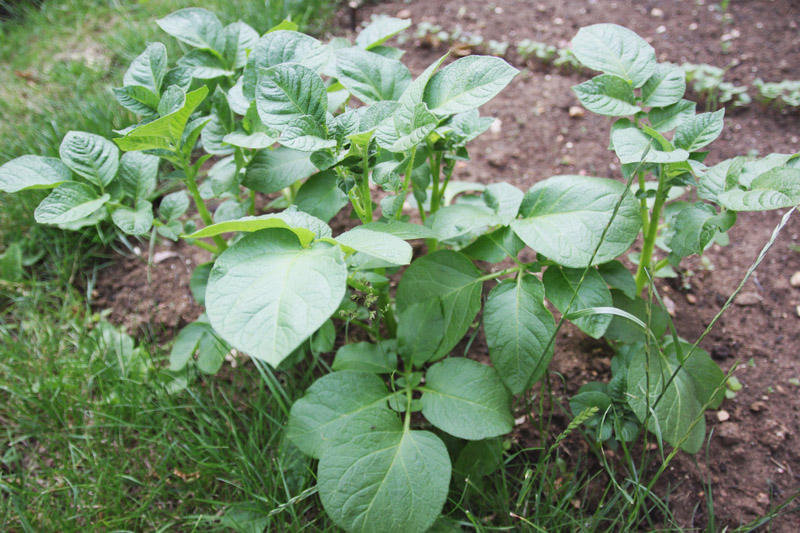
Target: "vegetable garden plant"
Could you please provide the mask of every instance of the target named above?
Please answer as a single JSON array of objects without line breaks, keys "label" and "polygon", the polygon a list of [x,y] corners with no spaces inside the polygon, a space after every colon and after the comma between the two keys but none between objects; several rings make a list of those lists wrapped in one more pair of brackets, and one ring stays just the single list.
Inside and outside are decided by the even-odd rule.
[{"label": "vegetable garden plant", "polygon": [[[570,403],[600,441],[631,442],[644,427],[661,441],[694,454],[706,436],[702,412],[722,402],[725,376],[705,352],[680,338],[657,304],[652,277],[723,238],[740,211],[790,207],[800,202],[798,158],[777,153],[754,161],[736,157],[708,168],[704,148],[722,132],[724,111],[695,114],[695,103],[684,99],[685,77],[681,68],[656,62],[654,49],[630,30],[607,23],[581,29],[572,42],[574,54],[585,66],[603,73],[573,89],[588,110],[619,118],[611,128],[611,148],[620,157],[624,180],[571,175],[546,178],[525,192],[507,183],[465,183],[453,178],[457,162],[468,159],[467,145],[492,124],[477,112],[518,74],[500,58],[468,56],[446,65],[443,56],[414,79],[400,60],[404,52],[383,43],[411,24],[406,20],[380,17],[358,34],[354,44],[338,37],[325,44],[299,32],[288,20],[261,36],[241,21],[224,27],[211,12],[191,7],[157,21],[162,29],[183,43],[185,54],[171,67],[164,44],[152,43],[134,60],[115,94],[120,104],[142,117],[140,123],[124,130],[113,141],[83,132],[68,132],[60,147],[60,159],[27,155],[0,167],[1,190],[53,189],[35,210],[36,221],[72,229],[114,226],[118,235],[182,238],[215,254],[215,262],[199,266],[192,276],[192,291],[208,312],[179,333],[171,354],[171,369],[215,373],[233,348],[280,369],[333,350],[338,328],[360,329],[360,341],[341,345],[330,367],[292,407],[286,435],[301,451],[319,460],[316,479],[323,508],[338,525],[351,531],[425,531],[445,506],[455,456],[476,451],[462,441],[482,441],[491,447],[513,428],[512,396],[526,393],[546,375],[557,331],[566,319],[593,338],[605,338],[616,349],[611,382],[586,384]],[[456,355],[458,345],[482,327],[493,366]],[[335,236],[327,222],[347,206],[359,224]],[[618,260],[642,235],[635,276]],[[269,205],[279,211],[258,215],[256,193],[282,193]],[[519,259],[526,246],[536,252],[533,262]],[[212,215],[205,203],[214,198],[218,206]],[[557,323],[546,301],[561,314]],[[185,216],[192,202],[197,215]],[[417,257],[408,241],[418,241]]]}]

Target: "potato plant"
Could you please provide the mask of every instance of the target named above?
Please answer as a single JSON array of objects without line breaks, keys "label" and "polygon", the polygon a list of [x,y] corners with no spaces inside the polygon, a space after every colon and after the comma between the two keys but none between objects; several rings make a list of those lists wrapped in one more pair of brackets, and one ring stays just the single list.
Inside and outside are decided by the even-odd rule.
[{"label": "potato plant", "polygon": [[[477,112],[515,77],[518,71],[497,57],[467,56],[444,66],[443,56],[414,79],[400,60],[404,52],[383,44],[411,23],[393,18],[376,19],[351,42],[338,37],[325,44],[285,22],[261,36],[241,21],[224,27],[211,12],[194,8],[180,10],[157,22],[187,50],[171,68],[163,45],[154,42],[133,62],[115,96],[142,119],[111,141],[87,133],[70,132],[61,144],[61,159],[23,156],[0,167],[1,190],[53,189],[36,210],[36,220],[73,230],[111,220],[121,234],[184,239],[215,254],[214,264],[201,265],[192,276],[192,291],[208,312],[179,333],[170,356],[174,371],[193,365],[213,375],[232,347],[279,369],[334,348],[340,324],[360,330],[360,340],[339,346],[328,374],[321,376],[292,407],[286,435],[301,451],[318,460],[317,485],[324,509],[337,524],[349,531],[424,531],[434,523],[446,501],[454,462],[467,462],[475,449],[462,441],[492,443],[512,429],[511,396],[526,393],[546,375],[558,327],[567,319],[591,337],[608,339],[617,349],[611,383],[590,385],[571,401],[573,410],[600,409],[588,423],[601,439],[633,440],[642,425],[671,445],[696,453],[704,439],[703,411],[721,402],[725,377],[706,353],[676,336],[665,315],[641,296],[661,267],[702,251],[734,223],[736,211],[782,208],[800,203],[798,158],[775,154],[752,162],[737,158],[707,168],[703,149],[721,133],[723,112],[695,114],[695,103],[682,99],[686,83],[681,69],[656,63],[654,49],[631,31],[608,23],[582,29],[572,42],[575,55],[585,66],[604,73],[574,88],[581,102],[593,112],[618,117],[610,137],[628,183],[601,177],[554,176],[523,192],[509,183],[466,183],[453,179],[457,162],[469,159],[467,145],[493,123]],[[468,334],[482,327],[493,366],[455,355]],[[617,260],[643,235],[635,277]],[[328,222],[346,207],[357,225],[336,235]],[[282,193],[270,204],[279,211],[258,215],[255,193]],[[193,201],[198,220],[185,217]],[[212,215],[205,202],[214,198],[218,206]],[[558,324],[546,302],[563,316]],[[419,242],[417,258],[409,241]]]}]

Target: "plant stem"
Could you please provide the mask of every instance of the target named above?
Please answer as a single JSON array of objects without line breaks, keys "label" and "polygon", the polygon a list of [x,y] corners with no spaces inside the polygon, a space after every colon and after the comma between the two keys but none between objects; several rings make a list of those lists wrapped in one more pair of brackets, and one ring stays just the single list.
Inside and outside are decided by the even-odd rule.
[{"label": "plant stem", "polygon": [[373,213],[370,188],[369,183],[369,157],[368,150],[364,150],[361,190],[361,199],[364,212],[364,221],[368,223],[373,221]]},{"label": "plant stem", "polygon": [[659,174],[659,183],[652,212],[649,218],[649,223],[645,234],[642,252],[640,256],[636,277],[637,293],[641,293],[647,281],[647,273],[644,271],[650,267],[651,260],[659,227],[658,223],[662,208],[666,200],[666,194],[664,190],[664,184],[665,180]]},{"label": "plant stem", "polygon": [[[185,180],[187,188],[192,196],[194,202],[200,216],[205,226],[209,226],[213,224],[212,219],[199,192],[196,182],[196,170],[193,166],[189,165],[186,159],[182,164],[185,175]],[[227,249],[227,242],[219,235],[215,235],[213,239],[217,249],[216,253],[220,253]]]},{"label": "plant stem", "polygon": [[404,204],[407,197],[409,187],[411,179],[416,152],[416,146],[414,146],[411,151],[410,159],[409,164],[406,170],[402,191],[403,202],[400,207],[396,212],[393,218],[398,221],[402,213],[402,207]]},{"label": "plant stem", "polygon": [[525,264],[522,264],[500,271],[494,273],[490,273],[480,277],[475,281],[483,282],[488,280],[495,279],[504,275],[520,272],[525,269],[526,265]]}]

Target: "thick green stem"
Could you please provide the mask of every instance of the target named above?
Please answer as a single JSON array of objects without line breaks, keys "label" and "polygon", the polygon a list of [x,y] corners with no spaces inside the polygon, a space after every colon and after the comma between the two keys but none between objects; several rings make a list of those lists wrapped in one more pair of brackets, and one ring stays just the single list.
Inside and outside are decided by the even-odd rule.
[{"label": "thick green stem", "polygon": [[431,205],[430,210],[431,214],[435,213],[439,208],[440,204],[439,188],[440,189],[441,154],[433,151],[431,146],[431,156],[432,188]]},{"label": "thick green stem", "polygon": [[[201,219],[206,226],[212,225],[213,221],[203,201],[196,183],[196,170],[193,166],[189,165],[187,160],[183,165],[183,169],[185,173],[185,179],[186,185],[192,197]],[[221,236],[217,235],[212,237],[217,249],[217,253],[220,253],[227,249],[227,244]]]},{"label": "thick green stem", "polygon": [[646,269],[650,268],[651,261],[659,228],[659,220],[662,208],[666,200],[666,193],[664,190],[664,180],[659,175],[659,183],[653,208],[649,218],[648,226],[644,238],[643,248],[639,260],[636,276],[637,293],[641,293],[647,282],[647,278]]},{"label": "thick green stem", "polygon": [[477,277],[477,281],[482,282],[497,278],[508,274],[512,274],[517,273],[522,271],[526,268],[526,264],[519,264],[519,265],[500,271],[494,273],[490,273],[478,278]]}]

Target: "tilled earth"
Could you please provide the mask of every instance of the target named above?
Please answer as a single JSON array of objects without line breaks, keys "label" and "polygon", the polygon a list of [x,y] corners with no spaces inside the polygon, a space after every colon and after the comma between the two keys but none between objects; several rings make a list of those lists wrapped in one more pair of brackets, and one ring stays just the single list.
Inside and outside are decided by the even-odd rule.
[{"label": "tilled earth", "polygon": [[[748,86],[757,78],[772,81],[800,78],[800,3],[789,0],[731,2],[726,16],[708,0],[611,1],[495,0],[382,2],[354,12],[359,23],[377,12],[434,23],[449,31],[460,25],[463,31],[511,44],[506,59],[524,71],[500,95],[481,109],[482,115],[498,117],[498,125],[471,146],[472,161],[462,166],[454,179],[485,182],[507,181],[524,190],[540,180],[560,173],[619,177],[619,163],[607,148],[610,119],[588,113],[570,118],[569,108],[579,104],[570,87],[586,79],[586,75],[532,62],[526,65],[514,52],[515,43],[526,38],[564,47],[581,26],[608,21],[629,27],[652,43],[661,61],[703,63],[729,68],[725,80]],[[800,488],[800,320],[800,288],[790,285],[790,277],[800,270],[800,215],[795,214],[739,297],[701,344],[726,371],[737,362],[735,374],[744,387],[717,412],[707,414],[708,429],[713,431],[709,459],[679,455],[657,490],[671,489],[670,504],[684,527],[704,527],[708,518],[703,498],[709,482],[713,491],[717,524],[736,525],[753,520]],[[192,302],[188,287],[190,269],[208,257],[180,245],[159,251],[161,260],[151,268],[153,283],[147,284],[146,263],[139,258],[125,258],[103,272],[96,286],[98,306],[112,309],[111,319],[135,329],[145,326],[164,339],[201,312]],[[673,303],[678,334],[691,341],[696,340],[743,278],[784,213],[741,213],[727,247],[714,246],[706,255],[707,261],[690,258],[680,279],[658,280],[659,291]],[[709,165],[737,155],[800,152],[800,115],[754,104],[727,110],[723,135],[710,146]],[[564,375],[568,387],[556,392],[567,397],[586,381],[609,378],[608,348],[567,326],[558,337],[552,369]],[[445,46],[414,40],[412,26],[402,47],[408,51],[403,61],[417,74],[448,50]],[[774,531],[800,531],[800,514],[795,513],[772,522]],[[474,357],[486,358],[485,345],[480,339],[473,346]],[[522,426],[514,435],[523,441],[530,432]],[[342,13],[342,26],[349,24],[352,12]],[[721,44],[723,35],[731,37],[726,51]]]}]

